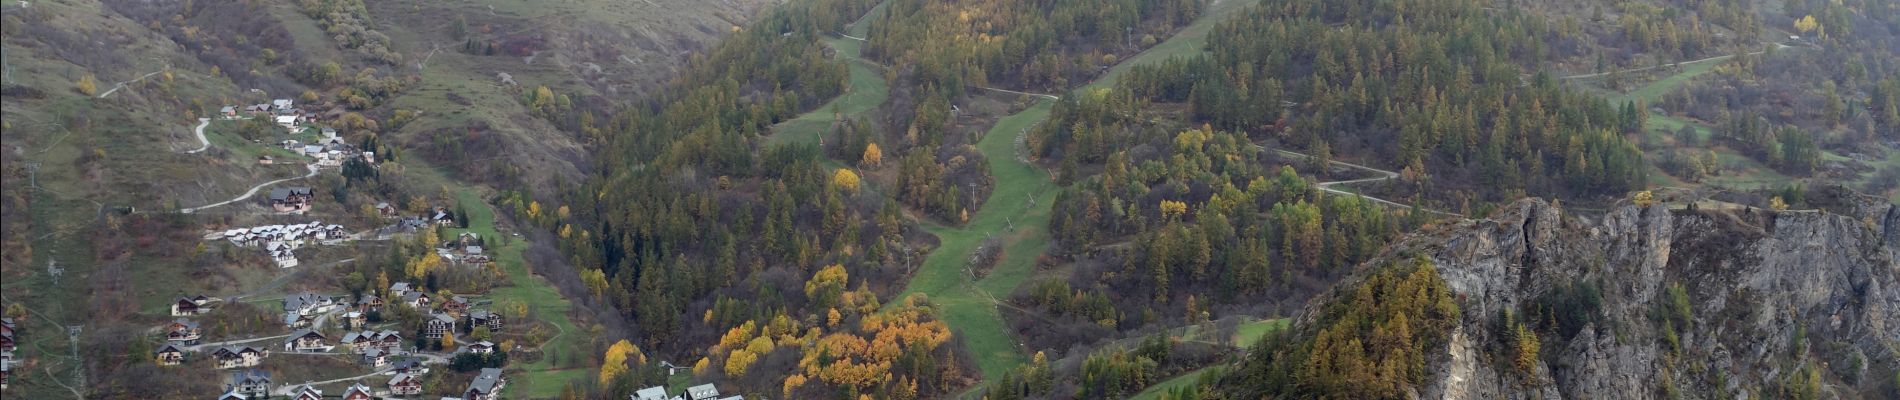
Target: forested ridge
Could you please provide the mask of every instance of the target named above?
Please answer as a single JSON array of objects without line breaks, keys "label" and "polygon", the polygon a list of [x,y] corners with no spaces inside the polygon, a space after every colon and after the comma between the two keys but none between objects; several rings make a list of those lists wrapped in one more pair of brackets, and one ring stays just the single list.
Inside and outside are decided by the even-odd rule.
[{"label": "forested ridge", "polygon": [[1059,91],[1084,82],[1119,59],[1157,43],[1198,16],[1204,6],[1205,0],[1116,0],[1104,1],[1058,0],[1024,1],[1012,0],[954,1],[892,0],[888,17],[873,25],[866,47],[866,56],[889,63],[915,65],[924,83],[958,98],[966,84],[1020,88],[1026,90]]},{"label": "forested ridge", "polygon": [[1525,195],[1566,197],[1617,194],[1640,187],[1646,179],[1642,153],[1621,135],[1640,131],[1646,111],[1632,104],[1615,105],[1564,86],[1535,66],[1552,52],[1543,44],[1557,33],[1530,15],[1490,13],[1477,1],[1292,1],[1265,3],[1218,27],[1208,40],[1209,55],[1131,71],[1123,86],[1145,99],[1187,103],[1191,119],[1320,152],[1382,162],[1372,164],[1404,171],[1408,182],[1467,188],[1491,202]]},{"label": "forested ridge", "polygon": [[794,398],[861,392],[884,398],[916,398],[957,387],[966,374],[948,343],[949,330],[931,317],[929,304],[920,300],[874,316],[907,272],[914,247],[926,239],[910,233],[896,203],[867,191],[851,171],[827,167],[820,149],[806,145],[764,147],[759,140],[772,125],[811,109],[844,91],[845,67],[817,37],[867,12],[876,2],[860,0],[823,0],[788,3],[738,32],[704,56],[698,56],[658,99],[605,116],[579,113],[580,127],[599,141],[596,153],[604,169],[564,197],[564,204],[544,206],[521,191],[503,198],[519,217],[559,233],[560,246],[594,299],[612,305],[637,328],[634,352],[656,356],[628,358],[632,373],[606,376],[586,389],[604,398],[626,397],[632,389],[658,383],[661,359],[689,366],[703,378],[739,384],[747,392]]},{"label": "forested ridge", "polygon": [[[1075,260],[1077,268],[1068,278],[1029,283],[1015,299],[1042,314],[1040,320],[1024,320],[1018,330],[1046,332],[1035,336],[1034,341],[1052,343],[1099,338],[1151,325],[1191,324],[1234,313],[1283,312],[1351,270],[1353,266],[1376,253],[1390,238],[1424,221],[1353,196],[1322,195],[1290,165],[1274,162],[1242,135],[1202,128],[1154,138],[1108,156],[1100,174],[1081,180],[1056,199],[1050,230],[1055,239],[1048,253]],[[1064,329],[1048,330],[1049,320],[1065,322]]]},{"label": "forested ridge", "polygon": [[[523,190],[501,200],[521,218],[558,233],[560,246],[592,297],[619,310],[636,327],[639,350],[676,362],[698,360],[694,371],[705,378],[736,382],[747,388],[776,388],[784,397],[867,394],[882,398],[928,396],[966,385],[969,376],[943,322],[934,321],[927,299],[884,299],[900,287],[931,239],[917,231],[902,213],[906,206],[957,224],[991,191],[983,156],[964,135],[952,135],[951,109],[968,95],[964,82],[985,82],[980,70],[932,71],[945,63],[909,58],[889,58],[894,98],[875,118],[835,122],[824,146],[762,144],[774,126],[843,93],[848,63],[819,40],[876,5],[866,0],[790,2],[700,57],[655,100],[604,116],[582,110],[565,119],[597,143],[597,159],[604,170],[553,204],[544,205]],[[1032,21],[1048,8],[1037,2],[999,2],[968,8],[969,13],[996,16],[997,20]],[[1108,40],[1107,34],[1045,33],[1039,22],[1023,27],[991,24],[999,38],[1042,33],[1064,38],[1062,49]],[[644,372],[599,381],[590,391],[617,396],[652,376]],[[886,193],[862,173],[882,167],[895,169],[894,190]],[[895,26],[907,10],[893,2],[894,12],[866,17],[876,26]],[[955,39],[923,36],[912,48],[947,50]],[[1191,19],[1199,3],[1174,3],[1170,18]],[[1078,16],[1093,27],[1114,16],[1135,17],[1132,1],[1127,13]],[[1173,29],[1160,16],[1126,21],[1153,29]],[[1147,15],[1160,15],[1158,3],[1141,6]],[[827,155],[859,168],[835,168]],[[1062,7],[1076,13],[1086,3],[1071,1]],[[963,181],[982,183],[973,197]],[[885,302],[903,302],[902,307],[878,311]]]},{"label": "forested ridge", "polygon": [[1313,323],[1296,331],[1271,336],[1250,350],[1251,356],[1240,363],[1204,398],[1235,399],[1271,397],[1387,399],[1404,397],[1415,384],[1423,382],[1430,372],[1425,369],[1427,352],[1444,344],[1462,314],[1453,296],[1428,260],[1416,259],[1388,263],[1362,280],[1336,288],[1334,297],[1318,310]]},{"label": "forested ridge", "polygon": [[[1128,57],[1159,43],[1204,12],[1205,2],[1189,0],[1047,1],[890,0],[881,8],[869,0],[789,2],[700,57],[656,99],[609,115],[579,111],[566,118],[594,141],[601,171],[547,207],[520,192],[504,200],[524,218],[556,233],[591,294],[635,323],[640,347],[669,359],[697,361],[696,373],[711,380],[772,388],[785,397],[907,398],[943,395],[974,382],[949,325],[936,319],[927,297],[891,299],[934,245],[913,218],[954,226],[968,223],[998,184],[977,144],[999,107],[1014,112],[1040,101],[1026,97],[985,112],[975,107],[985,87],[1061,93],[1047,122],[1026,130],[1021,156],[1050,168],[1065,190],[1054,199],[1043,273],[1008,296],[1012,324],[1029,349],[1068,350],[1125,338],[1137,331],[1206,322],[1223,316],[1283,314],[1344,277],[1398,236],[1429,222],[1423,213],[1314,189],[1314,181],[1354,179],[1329,164],[1335,157],[1400,172],[1389,199],[1453,211],[1530,196],[1602,201],[1645,187],[1649,164],[1631,137],[1643,133],[1651,110],[1639,102],[1612,103],[1543,72],[1549,59],[1588,59],[1595,47],[1576,43],[1577,26],[1475,0],[1271,0],[1214,27],[1203,54],[1135,67],[1109,88],[1066,94]],[[1393,345],[1394,329],[1429,336],[1457,313],[1428,266],[1409,265],[1356,286],[1377,293],[1401,291],[1427,297],[1401,305],[1375,294],[1350,298],[1384,311],[1353,310],[1319,339],[1287,338],[1268,348],[1299,360],[1322,356],[1333,365],[1244,373],[1272,381],[1266,391],[1383,398],[1420,378],[1418,348]],[[1209,360],[1169,364],[1147,349],[1065,354],[1088,376],[1053,376],[1046,363],[1006,378],[1058,382],[1080,390],[1021,392],[1125,396],[1156,380],[1151,374],[1205,365]],[[788,121],[852,90],[851,61],[875,65],[890,93],[871,112],[848,116],[835,110],[817,145],[765,145]],[[1645,52],[1700,56],[1733,46],[1692,22],[1638,21],[1622,28]],[[1778,144],[1762,148],[1796,164],[1818,159],[1814,143],[1763,132]],[[861,16],[870,29],[857,43],[824,42]],[[602,381],[598,390],[613,395],[632,384]],[[1281,156],[1276,147],[1312,154],[1309,160]],[[1724,4],[1703,14],[1735,19]],[[1343,382],[1377,382],[1357,389]]]}]

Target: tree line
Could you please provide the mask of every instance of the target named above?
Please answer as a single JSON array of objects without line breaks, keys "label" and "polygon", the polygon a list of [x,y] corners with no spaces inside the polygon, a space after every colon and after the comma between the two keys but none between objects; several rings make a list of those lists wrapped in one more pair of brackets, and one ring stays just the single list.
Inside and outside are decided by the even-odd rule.
[{"label": "tree line", "polygon": [[1544,45],[1556,32],[1527,16],[1491,16],[1475,1],[1340,2],[1297,0],[1255,8],[1215,28],[1208,38],[1208,55],[1131,70],[1121,85],[1153,101],[1187,103],[1189,117],[1221,128],[1265,135],[1290,144],[1386,162],[1376,164],[1436,180],[1474,183],[1493,202],[1518,195],[1575,196],[1619,194],[1642,185],[1646,177],[1642,153],[1622,135],[1640,130],[1646,116],[1638,104],[1611,105],[1592,95],[1568,88],[1546,74],[1526,74],[1551,52]]}]

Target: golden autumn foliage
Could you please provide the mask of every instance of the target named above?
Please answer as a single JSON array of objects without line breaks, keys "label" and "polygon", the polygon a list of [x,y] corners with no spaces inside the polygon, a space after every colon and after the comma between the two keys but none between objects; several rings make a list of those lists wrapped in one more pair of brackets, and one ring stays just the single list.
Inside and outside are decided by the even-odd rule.
[{"label": "golden autumn foliage", "polygon": [[1819,27],[1819,24],[1812,14],[1796,20],[1794,24],[1795,29],[1800,32],[1805,34],[1813,32]]},{"label": "golden autumn foliage", "polygon": [[597,380],[601,386],[608,386],[621,375],[629,371],[628,362],[631,361],[636,364],[642,364],[646,362],[644,354],[634,345],[626,340],[620,340],[609,347],[603,358],[603,363]]},{"label": "golden autumn foliage", "polygon": [[82,94],[89,96],[96,94],[97,84],[96,78],[91,74],[85,74],[75,84],[75,88]]},{"label": "golden autumn foliage", "polygon": [[[951,332],[945,323],[934,320],[924,321],[924,309],[905,308],[882,314],[867,315],[859,323],[859,333],[834,333],[826,335],[804,349],[799,365],[804,374],[834,385],[853,386],[863,389],[873,387],[895,379],[890,369],[893,362],[911,346],[921,346],[924,351],[932,351],[951,338]],[[827,358],[829,363],[820,362]]]},{"label": "golden autumn foliage", "polygon": [[773,337],[782,342],[786,342],[795,337],[799,333],[800,329],[797,322],[785,315],[781,314],[776,316],[769,322],[765,326],[762,335]]},{"label": "golden autumn foliage", "polygon": [[757,361],[758,355],[749,351],[742,349],[731,351],[728,356],[723,370],[728,377],[738,377],[743,376],[750,366]]},{"label": "golden autumn foliage", "polygon": [[699,376],[704,376],[709,371],[710,363],[710,358],[701,357],[692,367],[694,375]]},{"label": "golden autumn foliage", "polygon": [[740,348],[752,339],[752,335],[755,330],[755,323],[749,320],[739,326],[729,329],[726,333],[722,335],[713,352],[715,354]]},{"label": "golden autumn foliage", "polygon": [[746,351],[761,355],[769,353],[775,349],[775,345],[771,338],[760,336],[762,337],[757,337],[748,342],[745,348]]},{"label": "golden autumn foliage", "polygon": [[818,307],[827,307],[837,304],[841,299],[844,288],[849,278],[848,273],[841,264],[833,264],[818,270],[805,284],[804,291],[808,298]]},{"label": "golden autumn foliage", "polygon": [[800,374],[791,374],[784,379],[782,386],[782,396],[786,398],[790,398],[792,393],[798,388],[803,386],[806,382],[807,378]]},{"label": "golden autumn foliage", "polygon": [[854,192],[859,189],[860,179],[858,175],[848,169],[839,168],[834,175],[831,182],[834,187],[850,192]]},{"label": "golden autumn foliage", "polygon": [[859,165],[865,168],[875,168],[881,165],[882,157],[883,159],[881,150],[876,143],[868,143],[862,155]]},{"label": "golden autumn foliage", "polygon": [[1185,214],[1187,210],[1187,206],[1185,202],[1169,200],[1162,200],[1159,205],[1162,214],[1164,218],[1178,217]]},{"label": "golden autumn foliage", "polygon": [[429,252],[417,259],[412,260],[405,264],[405,270],[411,279],[419,279],[423,277],[433,270],[439,268],[444,265],[444,261],[438,253],[433,252]]}]

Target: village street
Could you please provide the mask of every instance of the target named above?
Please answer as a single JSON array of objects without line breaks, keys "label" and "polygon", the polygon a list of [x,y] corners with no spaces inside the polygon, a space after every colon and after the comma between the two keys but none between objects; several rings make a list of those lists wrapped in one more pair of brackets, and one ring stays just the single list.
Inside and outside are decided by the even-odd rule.
[{"label": "village street", "polygon": [[[258,337],[200,344],[189,346],[182,346],[183,350],[187,351],[198,352],[217,348],[222,346],[263,341],[265,340],[287,338],[289,334],[264,337]],[[340,313],[344,309],[340,308],[318,316],[308,329],[312,331],[320,331],[324,325],[336,314]],[[280,354],[286,352],[277,352]]]}]

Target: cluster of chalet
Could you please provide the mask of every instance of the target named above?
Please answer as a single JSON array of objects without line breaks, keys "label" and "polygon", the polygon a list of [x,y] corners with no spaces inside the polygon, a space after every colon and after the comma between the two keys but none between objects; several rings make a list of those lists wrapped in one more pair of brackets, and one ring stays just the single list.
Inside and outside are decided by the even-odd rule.
[{"label": "cluster of chalet", "polygon": [[[378,398],[369,387],[358,382],[353,384],[345,389],[343,393],[338,397],[345,400],[372,400]],[[291,390],[289,399],[294,400],[324,400],[326,398],[322,390],[315,388],[312,384],[306,383]]]},{"label": "cluster of chalet", "polygon": [[289,187],[272,189],[266,198],[266,204],[278,213],[295,214],[300,214],[310,210],[314,196],[313,190],[309,187]]},{"label": "cluster of chalet", "polygon": [[[253,346],[236,345],[219,347],[211,350],[209,354],[215,361],[216,368],[221,369],[252,367],[258,366],[262,360],[270,354],[268,349]],[[154,351],[153,356],[154,363],[170,366],[183,364],[189,351],[186,346],[176,343],[166,343]]]},{"label": "cluster of chalet", "polygon": [[366,354],[372,351],[379,351],[385,354],[393,354],[400,351],[403,340],[402,336],[393,330],[373,331],[366,330],[357,332],[349,332],[345,334],[339,344],[343,346],[349,352],[360,354]]},{"label": "cluster of chalet", "polygon": [[240,106],[231,105],[223,106],[220,110],[220,117],[224,119],[237,119],[243,116],[249,116],[255,118],[271,118],[273,122],[289,130],[295,132],[300,124],[312,122],[314,115],[309,114],[295,107],[295,102],[291,99],[275,99],[271,103]]},{"label": "cluster of chalet", "polygon": [[290,352],[328,352],[336,346],[330,344],[327,337],[320,332],[306,329],[302,329],[292,333],[287,336],[283,345],[285,351]]},{"label": "cluster of chalet", "polygon": [[403,211],[396,205],[386,202],[380,202],[374,205],[379,216],[386,219],[395,220],[393,224],[375,230],[376,237],[386,238],[398,234],[414,233],[430,226],[453,226],[455,222],[453,214],[443,207],[437,207],[420,215],[410,216],[402,215]]},{"label": "cluster of chalet", "polygon": [[10,382],[14,353],[16,349],[16,331],[18,327],[12,318],[0,318],[0,389],[5,389]]},{"label": "cluster of chalet", "polygon": [[196,345],[202,337],[202,331],[198,322],[189,320],[185,318],[178,318],[167,324],[165,329],[167,342],[172,344],[191,345]]},{"label": "cluster of chalet", "polygon": [[217,306],[214,302],[222,301],[203,295],[184,297],[178,297],[171,306],[171,315],[180,317],[201,315],[209,312]]},{"label": "cluster of chalet", "polygon": [[714,384],[703,384],[687,388],[685,392],[678,395],[669,395],[664,387],[659,386],[640,389],[630,396],[631,400],[743,400],[742,396],[721,397]]},{"label": "cluster of chalet", "polygon": [[216,348],[210,354],[216,362],[217,368],[224,369],[250,367],[255,367],[261,364],[262,359],[269,355],[269,349],[258,347],[238,345]]},{"label": "cluster of chalet", "polygon": [[[315,159],[318,166],[329,167],[338,167],[351,158],[360,158],[366,163],[375,164],[377,159],[374,151],[364,151],[342,139],[334,128],[325,127],[320,130],[320,135],[314,143],[304,143],[298,140],[292,139],[283,140],[278,144],[286,150]],[[259,163],[265,163],[262,158]]]},{"label": "cluster of chalet", "polygon": [[285,315],[283,321],[286,327],[292,329],[297,329],[311,326],[316,319],[322,315],[330,312],[337,307],[338,303],[335,298],[327,295],[306,292],[286,296],[283,300],[283,307]]},{"label": "cluster of chalet", "polygon": [[450,296],[441,302],[439,312],[434,310],[435,303],[427,293],[415,289],[407,282],[398,282],[391,285],[387,293],[393,296],[400,296],[404,304],[419,310],[430,310],[423,324],[423,337],[429,339],[440,339],[445,336],[451,336],[459,323],[469,327],[486,326],[493,332],[500,332],[505,326],[505,320],[502,315],[487,310],[471,309],[474,304],[472,300],[460,295]]},{"label": "cluster of chalet", "polygon": [[219,398],[223,400],[233,400],[264,399],[269,398],[272,381],[271,374],[267,371],[256,369],[248,369],[235,372],[231,375],[225,386],[227,393]]},{"label": "cluster of chalet", "polygon": [[444,247],[436,249],[437,253],[446,260],[459,265],[482,266],[492,261],[492,255],[483,247],[484,243],[478,234],[471,232],[464,232],[455,239],[444,244]]},{"label": "cluster of chalet", "polygon": [[[361,382],[354,382],[344,390],[340,397],[345,400],[370,400],[382,398],[396,398],[420,395],[423,391],[421,376],[429,371],[416,361],[406,361],[396,365],[386,373],[392,377],[387,381],[388,388],[384,390],[375,390]],[[227,381],[224,394],[217,398],[221,400],[259,400],[278,398],[271,395],[273,383],[271,373],[262,370],[250,369],[232,374]],[[322,400],[332,398],[310,383],[296,385],[286,385],[288,399],[299,400]]]},{"label": "cluster of chalet", "polygon": [[[207,240],[228,240],[237,246],[252,247],[262,247],[281,268],[295,267],[300,264],[294,253],[296,249],[308,244],[326,243],[348,239],[351,234],[340,224],[324,224],[320,221],[312,221],[307,223],[278,225],[267,225],[248,228],[238,228],[212,233],[206,236]],[[283,188],[273,190],[270,195],[272,207],[284,210],[280,206],[298,210],[307,210],[309,206],[310,188]]]}]

